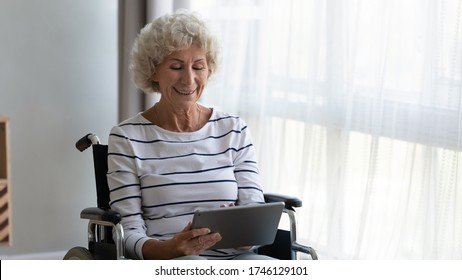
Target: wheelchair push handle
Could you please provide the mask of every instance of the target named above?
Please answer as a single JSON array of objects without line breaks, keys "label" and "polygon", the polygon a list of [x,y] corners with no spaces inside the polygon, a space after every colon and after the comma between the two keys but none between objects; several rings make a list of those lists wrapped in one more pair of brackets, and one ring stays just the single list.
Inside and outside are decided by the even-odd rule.
[{"label": "wheelchair push handle", "polygon": [[78,150],[82,152],[88,148],[92,145],[96,144],[100,144],[100,140],[99,139],[95,134],[89,133],[77,141],[75,145]]}]

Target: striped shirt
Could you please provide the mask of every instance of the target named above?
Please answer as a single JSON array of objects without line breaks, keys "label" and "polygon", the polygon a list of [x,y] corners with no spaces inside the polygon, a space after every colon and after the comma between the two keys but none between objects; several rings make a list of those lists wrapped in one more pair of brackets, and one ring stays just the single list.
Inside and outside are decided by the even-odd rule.
[{"label": "striped shirt", "polygon": [[[168,131],[153,124],[143,117],[140,113],[112,128],[108,143],[108,180],[112,209],[121,213],[125,237],[125,247],[127,258],[142,259],[142,245],[149,239],[165,240],[172,238],[174,234],[180,232],[192,219],[193,213],[199,209],[216,208],[223,204],[235,203],[239,205],[264,202],[263,194],[260,184],[255,152],[247,125],[242,119],[214,110],[212,116],[203,128],[197,131],[184,133]],[[238,251],[231,249],[207,251],[202,255],[211,258],[225,259],[237,255]]]}]

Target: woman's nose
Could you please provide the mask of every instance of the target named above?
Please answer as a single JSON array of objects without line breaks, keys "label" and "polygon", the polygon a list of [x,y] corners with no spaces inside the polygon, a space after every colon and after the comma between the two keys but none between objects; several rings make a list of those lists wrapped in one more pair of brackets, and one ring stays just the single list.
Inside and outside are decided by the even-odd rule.
[{"label": "woman's nose", "polygon": [[190,69],[185,69],[183,73],[182,74],[181,78],[181,82],[186,85],[192,85],[194,82],[194,72]]}]

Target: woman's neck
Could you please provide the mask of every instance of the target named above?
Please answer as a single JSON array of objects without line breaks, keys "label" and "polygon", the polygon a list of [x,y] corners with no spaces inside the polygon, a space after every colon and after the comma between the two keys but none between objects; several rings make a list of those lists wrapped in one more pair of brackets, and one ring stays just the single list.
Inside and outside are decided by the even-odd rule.
[{"label": "woman's neck", "polygon": [[203,127],[207,121],[209,116],[209,109],[202,106],[196,103],[190,107],[184,108],[175,108],[167,104],[163,104],[159,102],[143,113],[143,116],[154,124],[167,130],[177,132],[191,132],[196,131]]}]

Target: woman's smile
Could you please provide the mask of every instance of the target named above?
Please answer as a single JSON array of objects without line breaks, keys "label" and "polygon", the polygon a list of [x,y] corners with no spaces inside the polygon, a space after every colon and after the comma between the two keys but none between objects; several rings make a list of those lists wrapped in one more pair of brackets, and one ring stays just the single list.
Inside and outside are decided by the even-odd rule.
[{"label": "woman's smile", "polygon": [[178,93],[182,95],[191,95],[195,93],[196,91],[196,89],[191,90],[183,89],[179,89],[175,87],[172,88]]}]

